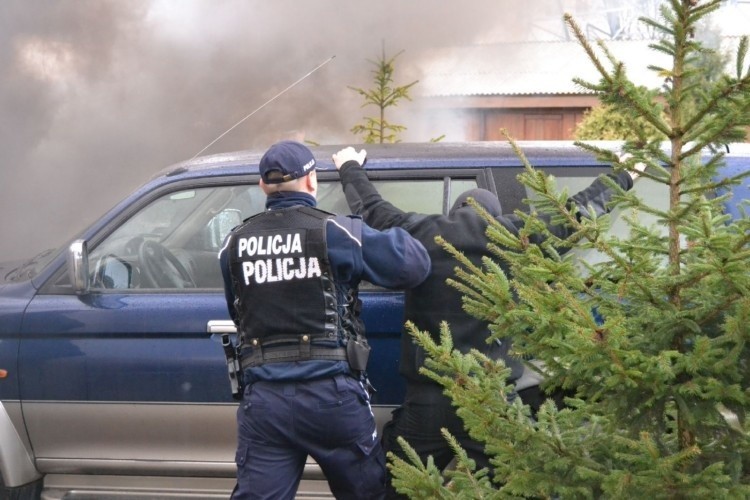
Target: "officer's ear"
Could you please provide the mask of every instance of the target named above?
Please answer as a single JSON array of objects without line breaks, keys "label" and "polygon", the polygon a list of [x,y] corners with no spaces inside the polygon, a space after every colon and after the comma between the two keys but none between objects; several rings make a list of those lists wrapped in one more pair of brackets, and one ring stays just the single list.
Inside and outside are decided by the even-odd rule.
[{"label": "officer's ear", "polygon": [[308,188],[309,192],[314,194],[318,192],[317,191],[318,184],[316,171],[312,170],[306,177],[305,175],[306,181],[306,187]]},{"label": "officer's ear", "polygon": [[271,186],[267,184],[262,179],[259,180],[259,185],[265,194],[268,195],[272,193],[272,192],[276,190]]}]

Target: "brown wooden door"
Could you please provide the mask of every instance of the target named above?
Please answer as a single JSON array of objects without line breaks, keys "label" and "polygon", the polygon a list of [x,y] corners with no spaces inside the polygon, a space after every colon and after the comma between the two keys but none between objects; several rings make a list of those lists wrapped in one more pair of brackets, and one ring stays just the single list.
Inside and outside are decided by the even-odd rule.
[{"label": "brown wooden door", "polygon": [[558,140],[564,138],[563,131],[563,114],[527,114],[524,118],[524,140]]}]

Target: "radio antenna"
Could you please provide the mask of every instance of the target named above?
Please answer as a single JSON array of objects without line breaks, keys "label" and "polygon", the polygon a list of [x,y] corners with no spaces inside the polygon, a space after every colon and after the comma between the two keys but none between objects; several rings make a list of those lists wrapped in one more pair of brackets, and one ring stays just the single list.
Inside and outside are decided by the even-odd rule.
[{"label": "radio antenna", "polygon": [[193,156],[190,160],[194,159],[210,147],[235,128],[282,95],[307,78],[336,57],[334,55],[324,61],[290,85],[268,100],[243,118],[216,138]]}]

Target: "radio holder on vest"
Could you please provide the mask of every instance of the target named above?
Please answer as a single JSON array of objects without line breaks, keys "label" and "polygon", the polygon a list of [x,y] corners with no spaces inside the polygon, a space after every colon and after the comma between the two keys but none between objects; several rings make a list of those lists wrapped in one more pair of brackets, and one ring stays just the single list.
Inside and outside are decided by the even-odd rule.
[{"label": "radio holder on vest", "polygon": [[347,359],[352,370],[359,372],[363,372],[366,370],[371,348],[365,337],[349,337],[346,348]]}]

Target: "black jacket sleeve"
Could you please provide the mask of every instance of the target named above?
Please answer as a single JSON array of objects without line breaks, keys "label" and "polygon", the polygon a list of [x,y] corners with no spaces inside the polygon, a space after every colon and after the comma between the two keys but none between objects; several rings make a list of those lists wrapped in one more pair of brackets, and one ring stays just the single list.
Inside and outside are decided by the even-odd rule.
[{"label": "black jacket sleeve", "polygon": [[[574,195],[569,200],[569,204],[578,204],[579,216],[592,216],[589,212],[590,206],[595,211],[595,215],[601,215],[610,211],[607,206],[611,201],[614,194],[615,190],[608,186],[601,178],[597,178],[590,186]],[[628,172],[623,171],[618,174],[610,174],[606,175],[613,180],[623,189],[627,191],[631,189],[633,185],[633,180],[631,176]]]},{"label": "black jacket sleeve", "polygon": [[[382,198],[367,176],[366,171],[355,161],[349,161],[340,168],[340,177],[346,198],[352,212],[362,216],[367,224],[380,230],[392,227],[404,227],[408,232],[411,225],[426,217],[424,215],[403,211]],[[616,191],[600,178],[596,178],[590,186],[569,198],[569,204],[578,206],[579,216],[590,216],[590,208],[598,216],[610,211],[608,205]],[[630,190],[633,185],[632,177],[625,171],[607,175],[624,190]],[[518,230],[523,224],[522,220],[514,214],[504,214],[496,218],[500,223]],[[564,238],[569,235],[572,229],[561,225],[557,227],[548,222],[548,226],[552,233],[559,237]],[[538,243],[543,239],[543,235],[532,235],[532,240]]]},{"label": "black jacket sleeve", "polygon": [[394,227],[407,227],[412,221],[422,217],[418,214],[405,212],[383,199],[367,176],[366,171],[355,161],[349,161],[342,166],[339,172],[342,185],[345,196],[352,213],[362,216],[367,225],[376,229],[382,230]]}]

